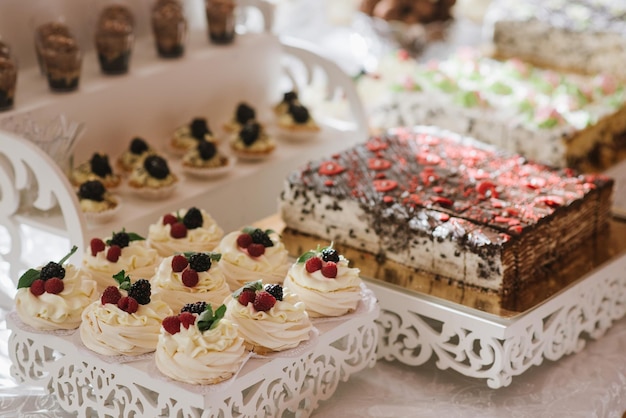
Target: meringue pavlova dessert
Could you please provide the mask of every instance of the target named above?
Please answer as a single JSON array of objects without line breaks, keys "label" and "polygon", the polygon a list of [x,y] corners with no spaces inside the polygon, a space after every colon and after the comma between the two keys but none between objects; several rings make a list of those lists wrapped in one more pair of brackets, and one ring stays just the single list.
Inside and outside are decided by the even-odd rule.
[{"label": "meringue pavlova dessert", "polygon": [[267,283],[282,283],[286,275],[290,265],[288,258],[288,252],[277,233],[271,230],[262,230],[258,228],[247,227],[239,231],[231,232],[225,236],[215,250],[223,256],[219,264],[226,275],[226,279],[232,291],[251,281],[259,279]]},{"label": "meringue pavlova dessert", "polygon": [[162,299],[176,312],[187,304],[197,301],[204,301],[217,306],[221,305],[226,297],[231,293],[219,264],[220,254],[215,253],[189,252],[168,257],[162,261],[151,281],[155,292],[155,297]]},{"label": "meringue pavlova dessert", "polygon": [[45,330],[76,329],[80,324],[82,310],[98,297],[96,282],[92,280],[89,273],[71,264],[62,265],[78,248],[74,246],[68,255],[57,263],[51,261],[40,269],[28,269],[20,278],[18,282],[18,289],[15,299],[17,313],[22,322],[38,330]]},{"label": "meringue pavlova dessert", "polygon": [[190,208],[168,213],[159,218],[157,222],[149,226],[148,238],[147,241],[149,246],[154,249],[163,257],[170,256],[178,252],[191,251],[199,252],[206,251],[211,251],[218,245],[224,234],[223,230],[218,226],[216,222],[206,211],[191,206]]},{"label": "meringue pavlova dessert", "polygon": [[335,250],[332,246],[309,251],[300,256],[291,267],[283,284],[296,293],[305,304],[307,311],[311,317],[336,317],[355,311],[358,304],[362,298],[361,291],[361,280],[359,276],[360,269],[349,267],[349,261]]},{"label": "meringue pavlova dessert", "polygon": [[155,358],[156,366],[164,375],[179,381],[192,384],[215,384],[228,379],[236,374],[247,357],[243,339],[238,333],[237,326],[227,319],[223,318],[226,311],[226,306],[222,305],[213,312],[211,304],[197,303],[182,311],[179,315],[166,317],[163,321],[156,349]]},{"label": "meringue pavlova dessert", "polygon": [[160,300],[151,300],[151,286],[149,281],[141,278],[133,283],[123,270],[113,277],[120,285],[107,287],[100,298],[86,307],[82,314],[82,322],[79,329],[82,342],[86,347],[95,352],[104,355],[138,355],[154,351],[157,344],[159,332],[163,319],[173,313],[166,303]]},{"label": "meringue pavlova dessert", "polygon": [[313,327],[304,305],[295,294],[278,284],[263,285],[261,281],[249,283],[229,296],[224,302],[227,307],[226,317],[239,326],[239,331],[243,338],[247,349],[259,354],[282,351],[297,347],[301,342],[309,340]]},{"label": "meringue pavlova dessert", "polygon": [[123,229],[119,232],[114,232],[111,237],[105,239],[95,238],[91,239],[89,248],[84,253],[82,262],[83,268],[90,272],[93,278],[98,284],[98,289],[100,293],[107,287],[116,283],[111,277],[122,270],[133,276],[152,277],[162,259],[155,250],[148,247],[144,238],[133,232],[127,232]]}]

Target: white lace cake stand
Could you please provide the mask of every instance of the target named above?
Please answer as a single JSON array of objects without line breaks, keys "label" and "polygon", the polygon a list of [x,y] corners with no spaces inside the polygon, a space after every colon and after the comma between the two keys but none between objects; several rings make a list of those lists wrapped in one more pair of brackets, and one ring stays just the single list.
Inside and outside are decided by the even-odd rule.
[{"label": "white lace cake stand", "polygon": [[12,361],[11,373],[20,382],[42,387],[55,395],[62,408],[79,416],[122,417],[258,417],[308,417],[321,401],[328,399],[335,391],[339,382],[347,380],[354,373],[375,364],[378,333],[375,321],[379,313],[378,305],[371,291],[366,291],[364,301],[356,312],[338,320],[325,320],[313,321],[319,333],[313,344],[284,357],[251,357],[236,377],[219,387],[186,385],[173,382],[157,372],[152,354],[126,363],[110,362],[90,352],[81,345],[77,334],[62,335],[29,331],[11,314],[6,322],[12,331],[9,341],[9,350]]},{"label": "white lace cake stand", "polygon": [[407,291],[380,281],[368,280],[368,287],[374,291],[379,299],[381,313],[377,322],[379,330],[378,359],[396,360],[411,366],[423,365],[433,357],[439,370],[452,369],[468,377],[485,379],[488,386],[495,389],[508,386],[514,376],[520,375],[533,366],[539,366],[545,359],[555,361],[566,355],[578,352],[583,349],[588,338],[596,339],[602,336],[612,324],[626,314],[626,253],[613,260],[532,309],[512,318],[506,319],[429,296]]}]

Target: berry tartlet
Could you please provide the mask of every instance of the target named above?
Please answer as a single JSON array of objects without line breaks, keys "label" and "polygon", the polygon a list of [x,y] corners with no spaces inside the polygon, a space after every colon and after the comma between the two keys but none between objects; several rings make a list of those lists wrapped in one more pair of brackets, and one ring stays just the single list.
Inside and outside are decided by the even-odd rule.
[{"label": "berry tartlet", "polygon": [[114,232],[111,237],[105,239],[95,238],[91,239],[89,246],[83,255],[82,267],[90,272],[93,278],[98,284],[98,290],[102,292],[107,287],[116,283],[111,277],[122,269],[133,276],[152,277],[161,261],[162,260],[157,251],[147,246],[146,240],[136,233],[123,231]]},{"label": "berry tartlet", "polygon": [[237,326],[224,317],[226,306],[221,304],[214,312],[211,304],[199,303],[182,310],[180,314],[167,317],[163,321],[155,354],[156,365],[160,372],[175,380],[191,384],[206,385],[217,384],[234,376],[248,357],[244,344],[243,338],[239,335]]},{"label": "berry tartlet", "polygon": [[301,343],[310,339],[313,327],[304,305],[295,294],[278,284],[264,284],[260,281],[255,281],[247,284],[233,293],[224,302],[227,308],[225,317],[239,326],[240,335],[244,338],[247,349],[258,354],[267,354],[295,348]]},{"label": "berry tartlet", "polygon": [[219,243],[225,233],[206,210],[191,207],[164,214],[157,222],[149,226],[147,243],[150,247],[155,249],[163,258],[180,252],[191,251],[195,252],[212,251]]},{"label": "berry tartlet", "polygon": [[238,158],[246,160],[253,160],[264,159],[271,155],[276,147],[276,142],[268,134],[259,122],[253,121],[248,121],[237,133],[232,136],[230,143],[231,150]]},{"label": "berry tartlet", "polygon": [[117,158],[117,166],[121,172],[127,174],[131,173],[137,164],[142,162],[145,157],[155,152],[154,150],[143,138],[135,137],[131,141],[127,150],[126,150]]},{"label": "berry tartlet", "polygon": [[195,149],[198,143],[202,141],[210,142],[214,142],[218,141],[209,127],[206,118],[196,117],[189,123],[181,126],[175,130],[170,142],[170,149],[173,154],[177,156],[183,155],[192,149]]},{"label": "berry tartlet", "polygon": [[232,290],[238,289],[246,283],[257,279],[262,280],[266,283],[282,283],[290,266],[287,251],[278,234],[271,230],[262,230],[258,228],[245,227],[240,231],[231,232],[225,236],[215,250],[222,255],[220,265],[226,276],[227,283]]},{"label": "berry tartlet", "polygon": [[282,138],[290,140],[305,140],[312,139],[318,134],[321,129],[306,107],[298,103],[293,103],[288,106],[287,112],[277,116],[277,134]]},{"label": "berry tartlet", "polygon": [[162,322],[165,317],[172,315],[172,311],[166,303],[160,300],[151,298],[151,285],[147,279],[139,279],[132,282],[130,278],[123,270],[113,276],[119,285],[111,285],[105,289],[100,298],[86,307],[82,314],[82,321],[79,329],[82,342],[89,349],[99,354],[108,356],[123,355],[139,355],[155,351]]},{"label": "berry tartlet", "polygon": [[151,281],[154,288],[155,296],[166,302],[174,311],[178,311],[184,306],[195,301],[205,301],[218,307],[231,292],[226,282],[225,277],[219,265],[220,254],[216,253],[194,252],[187,252],[182,254],[178,254],[165,258],[161,263]]},{"label": "berry tartlet", "polygon": [[73,247],[69,254],[57,263],[52,261],[38,269],[28,269],[20,278],[17,286],[18,290],[15,297],[16,311],[22,322],[36,329],[48,331],[57,330],[69,330],[78,328],[81,321],[81,314],[84,308],[98,298],[96,281],[92,280],[90,273],[70,264],[64,264],[78,248]]},{"label": "berry tartlet", "polygon": [[102,182],[107,189],[112,189],[119,186],[121,182],[121,177],[113,171],[107,154],[99,153],[95,152],[88,161],[82,163],[70,172],[70,180],[73,185],[77,187],[87,181],[92,180],[98,180]]},{"label": "berry tartlet", "polygon": [[118,211],[120,203],[118,199],[108,192],[100,180],[89,180],[79,186],[77,195],[81,209],[87,220],[95,222],[106,222],[113,218]]},{"label": "berry tartlet", "polygon": [[168,197],[173,193],[178,182],[178,178],[170,169],[166,159],[159,155],[155,154],[151,154],[144,158],[142,163],[135,166],[129,178],[128,184],[133,192],[141,197],[149,199],[160,199]]},{"label": "berry tartlet", "polygon": [[231,133],[236,133],[240,131],[246,123],[256,121],[256,113],[255,109],[251,106],[244,102],[240,102],[236,107],[233,115],[230,121],[224,124],[223,127],[224,131]]},{"label": "berry tartlet", "polygon": [[283,284],[298,295],[305,305],[310,317],[337,317],[355,311],[362,298],[361,289],[362,282],[359,275],[359,269],[349,267],[349,261],[337,252],[332,246],[309,251],[301,255],[291,267]]},{"label": "berry tartlet", "polygon": [[185,153],[182,159],[182,167],[184,172],[189,175],[202,178],[219,176],[227,173],[234,165],[232,159],[222,154],[215,143],[207,141],[199,141],[196,146]]}]

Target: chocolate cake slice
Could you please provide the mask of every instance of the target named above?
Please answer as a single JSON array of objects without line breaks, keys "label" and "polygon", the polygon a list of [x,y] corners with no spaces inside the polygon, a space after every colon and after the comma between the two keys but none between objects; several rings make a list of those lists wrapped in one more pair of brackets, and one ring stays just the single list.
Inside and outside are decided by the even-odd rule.
[{"label": "chocolate cake slice", "polygon": [[583,175],[571,169],[554,169],[496,149],[472,139],[433,127],[418,126],[391,130],[366,142],[323,160],[310,163],[289,175],[280,198],[280,213],[288,228],[359,249],[452,281],[507,295],[545,277],[546,267],[592,238],[608,224],[613,180],[601,175]]}]

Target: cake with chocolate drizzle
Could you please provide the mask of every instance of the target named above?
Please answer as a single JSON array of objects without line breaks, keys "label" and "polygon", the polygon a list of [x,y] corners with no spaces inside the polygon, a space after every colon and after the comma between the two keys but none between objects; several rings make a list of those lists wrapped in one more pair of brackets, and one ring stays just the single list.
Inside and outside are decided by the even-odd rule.
[{"label": "cake with chocolate drizzle", "polygon": [[467,285],[506,296],[546,277],[546,268],[567,254],[585,245],[608,225],[613,180],[601,175],[582,175],[572,169],[556,169],[529,161],[516,154],[509,154],[469,138],[433,127],[417,126],[413,128],[396,128],[340,153],[319,161],[311,162],[288,176],[280,200],[280,213],[288,229],[358,249],[458,284]]}]

